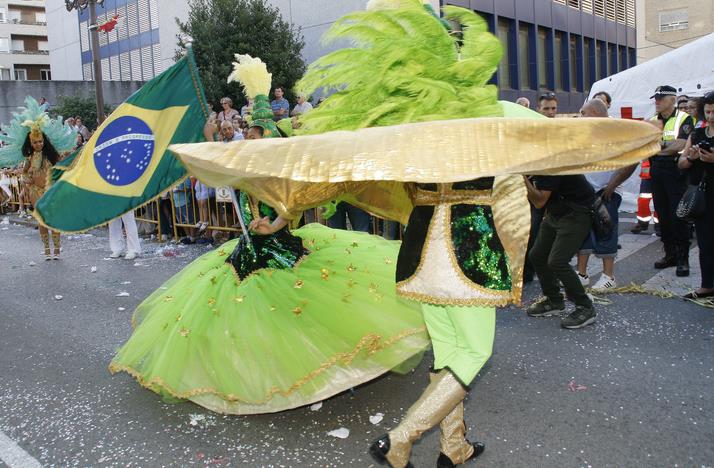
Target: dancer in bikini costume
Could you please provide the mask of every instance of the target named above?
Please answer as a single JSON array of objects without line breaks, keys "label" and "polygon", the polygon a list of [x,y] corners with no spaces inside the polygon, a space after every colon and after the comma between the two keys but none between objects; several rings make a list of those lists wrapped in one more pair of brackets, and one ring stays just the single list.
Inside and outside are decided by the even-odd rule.
[{"label": "dancer in bikini costume", "polygon": [[[109,366],[112,373],[124,371],[136,378],[140,384],[170,400],[190,400],[216,412],[238,414],[271,413],[317,402],[370,380],[390,370],[411,369],[429,343],[419,304],[399,298],[394,292],[394,276],[399,243],[363,233],[335,230],[314,223],[293,231],[270,205],[244,191],[239,195],[239,209],[245,226],[254,229],[195,260],[140,304],[133,315],[134,333],[118,352]],[[232,77],[244,85],[247,97],[255,101],[248,139],[268,141],[280,138],[267,96],[272,82],[263,62],[247,56],[239,56]],[[234,143],[211,143],[225,148]]]},{"label": "dancer in bikini costume", "polygon": [[[28,96],[25,100],[26,108],[21,108],[21,112],[13,114],[11,125],[3,127],[4,135],[0,133],[0,138],[5,144],[0,150],[0,167],[11,167],[22,161],[22,178],[25,182],[24,195],[33,207],[50,185],[50,174],[52,167],[74,148],[76,140],[76,132],[64,125],[61,116],[51,120],[44,107],[40,106],[34,98]],[[39,234],[44,246],[45,260],[60,259],[60,233],[49,229],[40,223]],[[50,245],[50,235],[54,246],[53,252]]]},{"label": "dancer in bikini costume", "polygon": [[[396,270],[398,294],[421,303],[434,351],[434,365],[429,384],[398,425],[371,445],[370,452],[377,461],[396,467],[410,466],[411,445],[428,429],[439,425],[441,452],[436,459],[438,467],[456,466],[482,453],[484,444],[466,440],[463,401],[476,375],[491,355],[495,328],[495,307],[520,302],[523,264],[530,223],[523,174],[571,174],[612,169],[633,163],[658,151],[658,130],[642,122],[609,119],[544,119],[516,104],[497,101],[497,88],[487,84],[501,59],[501,43],[488,32],[486,21],[467,9],[444,6],[445,21],[418,0],[372,0],[365,11],[349,14],[333,24],[326,38],[348,39],[356,46],[329,54],[311,65],[299,91],[310,92],[320,88],[336,90],[318,108],[300,117],[302,137],[276,141],[252,141],[226,149],[205,144],[177,145],[170,147],[192,171],[211,184],[229,184],[249,191],[271,205],[285,218],[296,218],[302,209],[336,198],[408,225]],[[459,31],[450,31],[450,24],[460,24]]]}]

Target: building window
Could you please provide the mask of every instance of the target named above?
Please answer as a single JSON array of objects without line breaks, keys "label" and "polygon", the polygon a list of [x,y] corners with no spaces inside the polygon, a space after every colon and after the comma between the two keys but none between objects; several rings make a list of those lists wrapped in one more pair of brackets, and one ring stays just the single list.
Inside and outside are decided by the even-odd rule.
[{"label": "building window", "polygon": [[6,22],[6,13],[4,8],[0,8],[0,23],[2,23]]},{"label": "building window", "polygon": [[512,56],[509,45],[511,41],[511,21],[504,18],[498,18],[497,35],[502,44],[504,53],[498,69],[499,77],[499,84],[501,88],[510,89],[511,87],[510,58]]},{"label": "building window", "polygon": [[618,71],[622,71],[628,68],[627,61],[628,57],[627,56],[627,48],[624,46],[619,46],[619,66]]},{"label": "building window", "polygon": [[48,42],[48,41],[39,40],[38,43],[38,50],[41,51],[49,51]]},{"label": "building window", "polygon": [[12,39],[11,42],[11,50],[14,51],[20,52],[24,52],[25,48],[24,44],[24,40],[20,39]]},{"label": "building window", "polygon": [[46,24],[47,20],[46,19],[46,13],[44,12],[36,12],[35,15],[35,21],[38,23]]},{"label": "building window", "polygon": [[688,29],[688,9],[678,9],[680,10],[663,11],[659,12],[659,32],[665,32]]},{"label": "building window", "polygon": [[49,69],[41,69],[40,72],[40,79],[46,81],[48,81],[52,79],[51,76],[51,70]]},{"label": "building window", "polygon": [[6,52],[6,53],[10,51],[10,40],[7,38],[0,38],[0,52]]},{"label": "building window", "polygon": [[518,55],[519,69],[520,83],[519,89],[532,89],[530,67],[532,61],[530,56],[529,25],[525,24],[519,24],[519,34],[518,38],[519,42],[519,51]]},{"label": "building window", "polygon": [[570,91],[582,90],[581,84],[578,81],[579,64],[578,55],[579,57],[578,48],[578,36],[570,34],[569,55],[569,60],[570,82]]},{"label": "building window", "polygon": [[583,59],[584,69],[583,73],[584,79],[584,83],[583,87],[584,91],[588,92],[591,88],[593,83],[593,72],[592,65],[595,60],[593,44],[593,39],[585,38],[584,41],[584,55]]},{"label": "building window", "polygon": [[547,71],[550,67],[546,57],[548,55],[546,50],[548,42],[547,40],[548,32],[545,28],[539,27],[538,32],[536,54],[538,77],[538,89],[548,89]]},{"label": "building window", "polygon": [[0,80],[10,80],[10,70],[6,68],[2,67],[0,67]]},{"label": "building window", "polygon": [[556,31],[554,35],[554,81],[555,89],[559,91],[563,91],[563,74],[564,66],[567,62],[564,52],[564,33],[560,31]]},{"label": "building window", "polygon": [[16,69],[14,70],[15,74],[15,80],[21,80],[26,81],[27,79],[27,70],[25,69]]},{"label": "building window", "polygon": [[603,51],[603,45],[602,41],[595,41],[595,80],[599,80],[604,78],[602,63],[603,63],[602,55]]},{"label": "building window", "polygon": [[573,8],[580,9],[580,0],[567,0],[567,5]]},{"label": "building window", "polygon": [[8,22],[20,23],[21,19],[21,11],[17,10],[8,9]]},{"label": "building window", "polygon": [[617,73],[617,57],[616,46],[613,44],[608,44],[607,49],[607,67],[608,65],[607,72],[607,77]]}]

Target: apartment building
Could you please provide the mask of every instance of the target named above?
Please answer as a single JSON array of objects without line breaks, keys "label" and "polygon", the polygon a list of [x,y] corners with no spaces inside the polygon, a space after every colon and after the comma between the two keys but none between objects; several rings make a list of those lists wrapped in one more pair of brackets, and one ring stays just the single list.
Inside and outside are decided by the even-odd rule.
[{"label": "apartment building", "polygon": [[44,0],[0,0],[0,80],[52,80],[49,53],[49,47],[47,35],[47,23]]}]

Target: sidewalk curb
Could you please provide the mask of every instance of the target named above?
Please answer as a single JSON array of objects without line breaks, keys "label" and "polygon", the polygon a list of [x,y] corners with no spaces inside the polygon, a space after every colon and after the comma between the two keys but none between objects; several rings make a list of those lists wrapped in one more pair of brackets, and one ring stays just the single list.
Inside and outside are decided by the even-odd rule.
[{"label": "sidewalk curb", "polygon": [[39,225],[37,221],[33,217],[32,219],[20,218],[16,216],[13,216],[9,214],[1,214],[0,218],[8,217],[10,224],[17,225],[21,225],[29,227],[37,228]]}]

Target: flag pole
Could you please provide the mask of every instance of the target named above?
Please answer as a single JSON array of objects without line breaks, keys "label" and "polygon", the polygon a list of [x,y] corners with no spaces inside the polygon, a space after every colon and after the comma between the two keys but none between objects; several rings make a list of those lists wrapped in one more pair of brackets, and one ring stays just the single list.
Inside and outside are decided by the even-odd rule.
[{"label": "flag pole", "polygon": [[232,203],[238,218],[243,234],[245,237],[248,244],[252,247],[252,241],[250,236],[249,231],[246,226],[242,214],[237,197],[233,188],[230,188],[231,196]]}]

